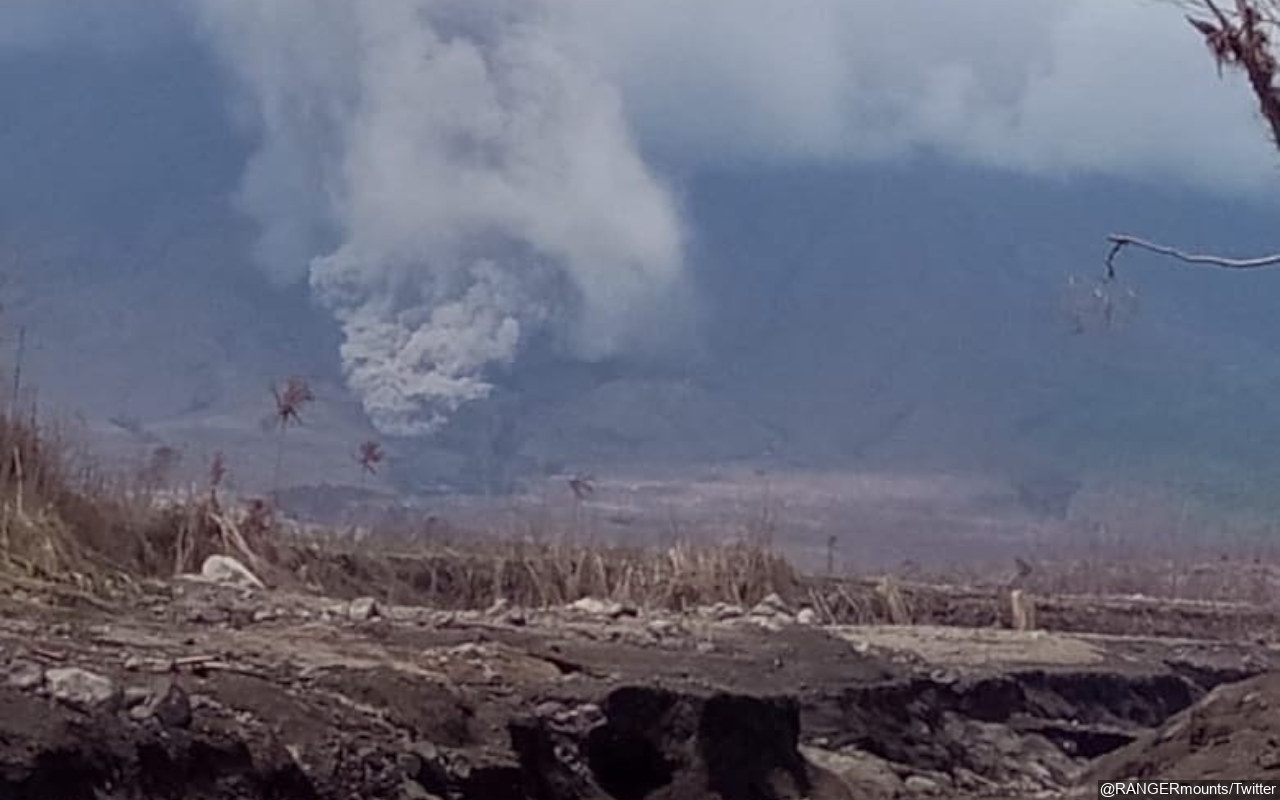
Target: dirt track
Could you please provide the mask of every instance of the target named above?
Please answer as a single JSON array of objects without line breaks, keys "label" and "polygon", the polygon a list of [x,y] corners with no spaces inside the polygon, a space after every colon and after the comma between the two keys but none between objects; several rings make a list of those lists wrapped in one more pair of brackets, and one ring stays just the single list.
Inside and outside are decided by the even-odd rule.
[{"label": "dirt track", "polygon": [[698,609],[681,614],[641,612],[601,602],[541,611],[446,612],[414,607],[379,607],[311,596],[179,581],[112,609],[57,605],[35,592],[0,601],[0,798],[540,798],[814,798],[1063,796],[1098,771],[1129,774],[1205,774],[1243,766],[1230,737],[1280,697],[1275,677],[1259,678],[1248,702],[1208,737],[1176,739],[1187,724],[1153,746],[1145,739],[1220,684],[1268,672],[1277,659],[1265,644],[942,627],[820,626],[784,607]]}]

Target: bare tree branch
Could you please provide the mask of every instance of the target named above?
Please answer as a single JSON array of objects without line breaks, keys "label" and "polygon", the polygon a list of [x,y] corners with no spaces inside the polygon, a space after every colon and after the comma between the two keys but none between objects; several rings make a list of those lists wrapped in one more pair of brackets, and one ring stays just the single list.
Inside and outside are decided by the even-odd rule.
[{"label": "bare tree branch", "polygon": [[1162,255],[1170,256],[1187,263],[1200,264],[1230,269],[1252,269],[1276,265],[1280,265],[1280,254],[1276,254],[1253,258],[1241,259],[1210,255],[1189,253],[1169,246],[1155,243],[1132,236],[1121,234],[1113,234],[1107,237],[1112,246],[1106,260],[1108,278],[1115,278],[1114,260],[1121,250],[1127,246],[1132,246]]},{"label": "bare tree branch", "polygon": [[[1178,0],[1177,4],[1190,11],[1186,20],[1203,38],[1220,72],[1226,67],[1239,68],[1246,76],[1262,117],[1267,124],[1273,146],[1280,150],[1280,87],[1276,86],[1280,64],[1272,34],[1280,28],[1280,0],[1232,0],[1229,7],[1224,0]],[[1106,259],[1106,279],[1115,280],[1114,260],[1123,248],[1130,245],[1189,263],[1232,269],[1253,269],[1280,264],[1280,254],[1244,259],[1190,253],[1127,235],[1113,234],[1107,238],[1113,244]]]}]

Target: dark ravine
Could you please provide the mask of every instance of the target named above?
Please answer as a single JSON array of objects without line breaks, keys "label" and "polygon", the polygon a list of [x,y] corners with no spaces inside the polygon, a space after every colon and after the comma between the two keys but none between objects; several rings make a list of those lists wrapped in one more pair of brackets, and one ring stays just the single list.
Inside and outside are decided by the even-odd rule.
[{"label": "dark ravine", "polygon": [[[482,741],[480,731],[464,722],[452,746],[416,739],[406,727],[380,735],[336,727],[330,733],[330,764],[306,770],[285,744],[279,726],[289,724],[288,692],[281,691],[280,719],[247,722],[209,705],[196,712],[189,729],[109,711],[84,716],[53,708],[46,699],[4,688],[0,798],[7,800],[96,800],[213,798],[455,798],[459,800],[680,800],[711,797],[732,800],[852,798],[844,779],[807,761],[799,749],[803,738],[837,751],[850,745],[907,769],[956,777],[963,769],[995,784],[1015,781],[1023,772],[1042,773],[1065,787],[1086,761],[1127,744],[1199,699],[1207,688],[1173,674],[1158,677],[1034,671],[976,680],[936,681],[921,679],[844,690],[832,697],[760,696],[633,686],[615,688],[595,703],[544,702],[518,710],[507,719],[504,741]],[[447,728],[450,711],[441,707],[438,720]],[[452,712],[459,721],[471,713],[460,707]],[[26,720],[45,721],[27,731]]]},{"label": "dark ravine", "polygon": [[252,798],[259,799],[445,797],[467,800],[567,800],[707,797],[710,791],[727,800],[785,796],[794,789],[808,795],[816,786],[839,784],[799,756],[799,705],[790,698],[758,698],[720,694],[698,697],[662,690],[626,686],[609,694],[601,706],[565,707],[554,704],[509,720],[509,763],[474,764],[467,750],[414,741],[368,740],[353,731],[347,752],[328,774],[306,774],[274,731],[244,726],[235,731],[214,715],[185,730],[105,713],[62,722],[56,740],[21,742],[14,722],[48,716],[48,708],[37,698],[6,697],[5,759],[0,779],[0,796],[8,800],[101,800],[105,798]]}]

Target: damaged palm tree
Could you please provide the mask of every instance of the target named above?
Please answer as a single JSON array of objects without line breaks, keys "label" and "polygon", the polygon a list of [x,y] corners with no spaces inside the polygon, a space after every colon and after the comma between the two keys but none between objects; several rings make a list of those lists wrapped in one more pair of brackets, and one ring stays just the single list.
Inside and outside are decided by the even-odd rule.
[{"label": "damaged palm tree", "polygon": [[298,425],[302,423],[302,410],[316,398],[306,379],[294,376],[287,379],[283,386],[272,386],[271,390],[275,403],[274,421],[279,433],[276,462],[273,479],[273,496],[278,495],[281,475],[285,434],[290,425]]},{"label": "damaged palm tree", "polygon": [[369,440],[362,443],[357,450],[356,459],[361,468],[361,484],[363,485],[366,478],[372,475],[376,477],[379,465],[385,460],[385,452],[377,441]]},{"label": "damaged palm tree", "polygon": [[[1225,67],[1241,70],[1246,76],[1262,117],[1268,127],[1272,144],[1280,151],[1280,87],[1275,86],[1278,63],[1272,36],[1280,27],[1280,0],[1234,0],[1233,7],[1211,0],[1190,0],[1179,4],[1193,11],[1186,19],[1203,38],[1221,73]],[[1104,286],[1116,281],[1116,258],[1126,247],[1135,247],[1192,264],[1229,269],[1253,269],[1280,265],[1280,254],[1241,258],[1195,253],[1130,235],[1117,233],[1109,236],[1110,247],[1105,263]]]}]

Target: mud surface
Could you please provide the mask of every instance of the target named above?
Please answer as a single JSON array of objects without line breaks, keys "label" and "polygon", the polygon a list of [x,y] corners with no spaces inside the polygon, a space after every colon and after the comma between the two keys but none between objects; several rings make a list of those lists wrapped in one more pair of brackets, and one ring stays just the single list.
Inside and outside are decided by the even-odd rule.
[{"label": "mud surface", "polygon": [[778,600],[750,610],[722,606],[675,613],[643,611],[595,600],[550,610],[445,611],[177,581],[114,607],[70,606],[34,591],[0,600],[0,798],[276,798],[695,799],[1066,796],[1098,775],[1198,777],[1280,767],[1274,706],[1280,699],[1275,653],[1263,642],[924,626],[828,626]]}]

